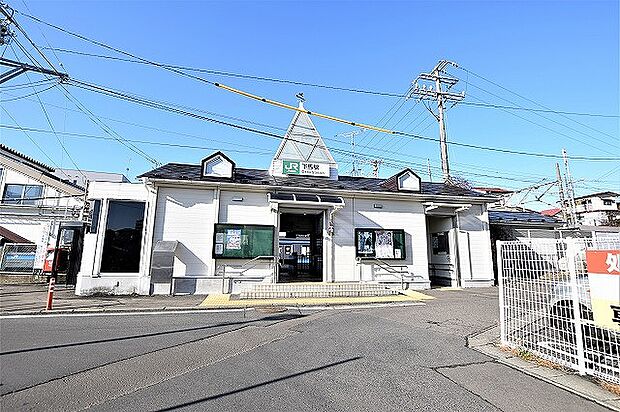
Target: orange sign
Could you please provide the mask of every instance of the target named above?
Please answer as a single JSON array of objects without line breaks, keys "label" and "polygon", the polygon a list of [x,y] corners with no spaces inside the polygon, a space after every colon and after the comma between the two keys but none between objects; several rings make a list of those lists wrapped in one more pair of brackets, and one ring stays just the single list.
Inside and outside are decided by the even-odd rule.
[{"label": "orange sign", "polygon": [[588,250],[586,253],[586,258],[588,273],[612,275],[620,275],[620,250]]},{"label": "orange sign", "polygon": [[586,254],[587,270],[588,268],[592,310],[594,317],[594,322],[599,326],[615,330],[620,331],[620,250],[587,250]]}]

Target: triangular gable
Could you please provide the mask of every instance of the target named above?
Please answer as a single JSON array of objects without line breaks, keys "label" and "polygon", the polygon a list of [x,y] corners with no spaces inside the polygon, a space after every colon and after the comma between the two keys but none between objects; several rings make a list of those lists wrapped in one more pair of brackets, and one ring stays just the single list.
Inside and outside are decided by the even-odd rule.
[{"label": "triangular gable", "polygon": [[[293,117],[286,134],[274,156],[274,161],[279,160],[295,160],[311,162],[336,164],[336,163],[308,114],[298,110]],[[300,102],[299,108],[304,109]]]}]

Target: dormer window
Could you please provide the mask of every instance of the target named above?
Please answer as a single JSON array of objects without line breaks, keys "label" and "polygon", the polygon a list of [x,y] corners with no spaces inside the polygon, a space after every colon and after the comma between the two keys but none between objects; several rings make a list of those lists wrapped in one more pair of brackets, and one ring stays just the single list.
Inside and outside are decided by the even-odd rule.
[{"label": "dormer window", "polygon": [[399,191],[416,191],[416,192],[420,191],[420,177],[412,171],[407,169],[400,173],[397,178],[398,188]]},{"label": "dormer window", "polygon": [[217,152],[213,154],[202,160],[201,164],[202,166],[202,177],[211,177],[228,178],[232,178],[234,173],[235,163],[229,158],[221,152]]}]

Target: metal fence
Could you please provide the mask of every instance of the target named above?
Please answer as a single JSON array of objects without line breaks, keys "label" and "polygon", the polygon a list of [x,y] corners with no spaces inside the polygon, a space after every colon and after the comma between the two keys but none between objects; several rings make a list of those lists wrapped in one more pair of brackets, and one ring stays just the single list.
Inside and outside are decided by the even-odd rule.
[{"label": "metal fence", "polygon": [[586,250],[599,250],[620,249],[620,236],[595,239],[533,239],[526,241],[497,242],[500,291],[500,307],[501,339],[503,344],[518,350],[523,350],[560,365],[616,383],[620,383],[620,333],[612,329],[597,326],[594,321],[586,262]]},{"label": "metal fence", "polygon": [[37,249],[37,244],[6,243],[0,253],[0,272],[21,273],[32,273],[34,269],[35,258]]}]

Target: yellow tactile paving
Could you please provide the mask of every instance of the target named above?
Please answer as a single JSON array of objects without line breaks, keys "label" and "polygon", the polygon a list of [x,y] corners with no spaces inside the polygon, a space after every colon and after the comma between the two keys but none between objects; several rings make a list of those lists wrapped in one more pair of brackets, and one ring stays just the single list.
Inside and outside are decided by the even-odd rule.
[{"label": "yellow tactile paving", "polygon": [[379,303],[406,302],[416,302],[435,298],[419,292],[406,290],[399,295],[369,297],[345,297],[323,298],[298,298],[276,299],[253,299],[231,300],[229,294],[219,295],[209,295],[199,306],[203,307],[218,308],[237,308],[263,306],[312,306],[335,305],[349,305]]}]

